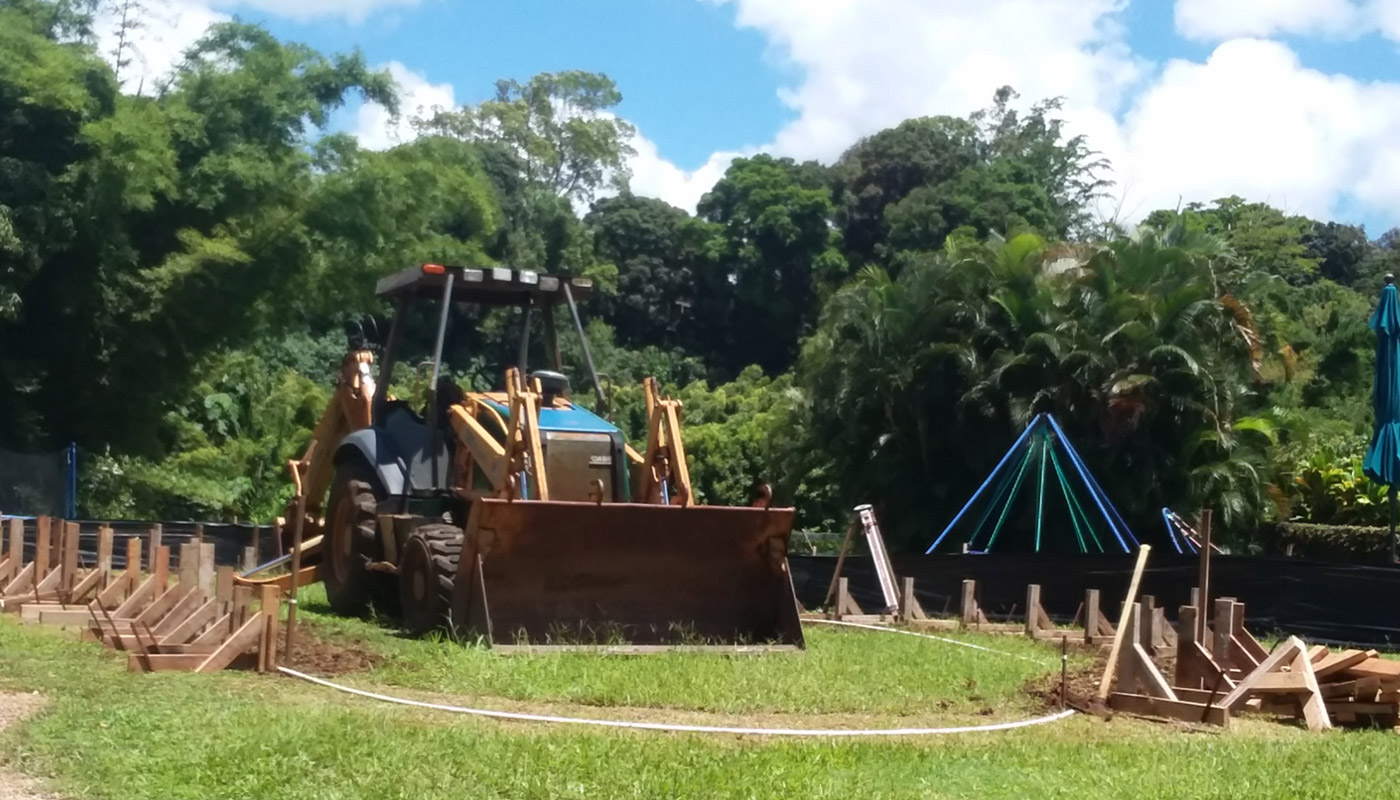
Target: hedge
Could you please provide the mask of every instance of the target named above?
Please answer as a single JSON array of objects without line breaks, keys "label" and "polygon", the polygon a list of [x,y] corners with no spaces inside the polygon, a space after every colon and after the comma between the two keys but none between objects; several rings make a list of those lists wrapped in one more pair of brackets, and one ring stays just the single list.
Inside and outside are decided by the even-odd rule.
[{"label": "hedge", "polygon": [[1277,554],[1289,553],[1290,545],[1292,556],[1334,560],[1371,562],[1384,559],[1389,550],[1389,533],[1388,528],[1317,524],[1294,522],[1283,522],[1261,526],[1259,533],[1266,551]]}]

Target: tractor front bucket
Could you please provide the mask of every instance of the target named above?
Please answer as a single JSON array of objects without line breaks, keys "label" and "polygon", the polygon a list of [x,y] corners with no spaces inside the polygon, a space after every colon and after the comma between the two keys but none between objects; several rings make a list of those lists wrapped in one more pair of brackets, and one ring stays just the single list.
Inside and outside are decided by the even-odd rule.
[{"label": "tractor front bucket", "polygon": [[798,649],[805,646],[786,553],[794,518],[794,509],[746,507],[692,506],[485,499],[475,503],[466,532],[453,596],[452,619],[459,632],[484,637],[498,648],[527,647],[613,646],[640,651],[653,648]]}]

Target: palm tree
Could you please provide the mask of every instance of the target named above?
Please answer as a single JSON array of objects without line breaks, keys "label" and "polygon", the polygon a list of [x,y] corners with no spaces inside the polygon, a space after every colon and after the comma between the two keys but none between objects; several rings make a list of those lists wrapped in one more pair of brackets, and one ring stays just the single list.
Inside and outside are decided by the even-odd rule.
[{"label": "palm tree", "polygon": [[1254,424],[1237,424],[1259,356],[1259,339],[1247,308],[1235,298],[1217,296],[1214,272],[1229,253],[1211,236],[1174,230],[1150,231],[1082,248],[1051,248],[1033,235],[972,245],[953,243],[942,252],[907,260],[897,279],[869,267],[832,298],[804,352],[799,382],[809,391],[816,435],[835,455],[839,479],[852,490],[851,500],[885,502],[886,528],[920,539],[957,509],[1035,413],[1055,413],[1130,518],[1146,519],[1164,504],[1228,501],[1230,523],[1241,522],[1261,508],[1268,475],[1243,456]]}]

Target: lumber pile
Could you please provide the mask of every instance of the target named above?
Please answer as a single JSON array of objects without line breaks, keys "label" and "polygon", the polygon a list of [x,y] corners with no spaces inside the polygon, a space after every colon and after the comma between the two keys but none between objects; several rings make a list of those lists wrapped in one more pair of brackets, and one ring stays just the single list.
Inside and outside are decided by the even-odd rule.
[{"label": "lumber pile", "polygon": [[1324,646],[1309,647],[1297,637],[1290,637],[1269,651],[1243,628],[1244,606],[1232,598],[1222,598],[1214,602],[1213,620],[1202,626],[1196,606],[1182,606],[1173,680],[1168,681],[1143,645],[1148,633],[1142,628],[1142,604],[1136,604],[1128,616],[1128,643],[1116,668],[1116,684],[1107,701],[1110,708],[1123,712],[1229,727],[1232,717],[1254,710],[1298,721],[1312,731],[1324,731],[1339,726],[1400,728],[1400,662],[1381,659],[1376,651],[1344,650],[1334,653]]},{"label": "lumber pile", "polygon": [[[1394,728],[1400,727],[1400,661],[1381,659],[1375,650],[1344,650],[1333,654],[1327,647],[1316,646],[1309,651],[1310,664],[1328,715],[1334,725]],[[1290,707],[1277,708],[1271,702],[1263,710],[1288,714]]]},{"label": "lumber pile", "polygon": [[[24,623],[78,628],[86,640],[100,641],[110,649],[127,653],[129,670],[141,672],[175,670],[209,672],[240,666],[266,670],[275,669],[281,589],[273,584],[256,587],[259,608],[253,610],[255,587],[236,586],[233,568],[214,569],[214,545],[197,540],[181,544],[173,576],[170,548],[162,545],[158,525],[144,543],[148,545],[143,572],[143,539],[127,537],[125,569],[118,573],[112,569],[113,534],[109,525],[99,527],[97,563],[87,570],[78,566],[78,524],[41,518],[37,519],[33,560],[25,561],[23,520],[12,518],[0,526],[0,610],[17,614]],[[59,542],[53,542],[53,530],[63,531]]]}]

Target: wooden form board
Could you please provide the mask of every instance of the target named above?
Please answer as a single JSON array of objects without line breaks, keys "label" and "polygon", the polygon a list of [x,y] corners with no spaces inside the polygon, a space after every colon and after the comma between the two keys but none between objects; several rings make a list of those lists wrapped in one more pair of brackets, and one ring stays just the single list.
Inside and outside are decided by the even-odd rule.
[{"label": "wooden form board", "polygon": [[46,519],[36,526],[34,560],[24,564],[22,520],[0,519],[0,609],[18,611],[22,622],[79,628],[84,639],[103,642],[108,648],[128,652],[128,667],[137,670],[181,669],[208,672],[239,665],[269,670],[276,668],[281,588],[275,584],[260,587],[260,605],[254,610],[251,588],[236,586],[232,568],[215,569],[213,544],[196,540],[179,547],[181,559],[172,565],[170,548],[161,544],[158,525],[147,542],[132,536],[126,542],[127,567],[118,575],[111,568],[115,538],[110,525],[99,525],[97,562],[83,565],[78,546],[80,532],[77,523]]}]

